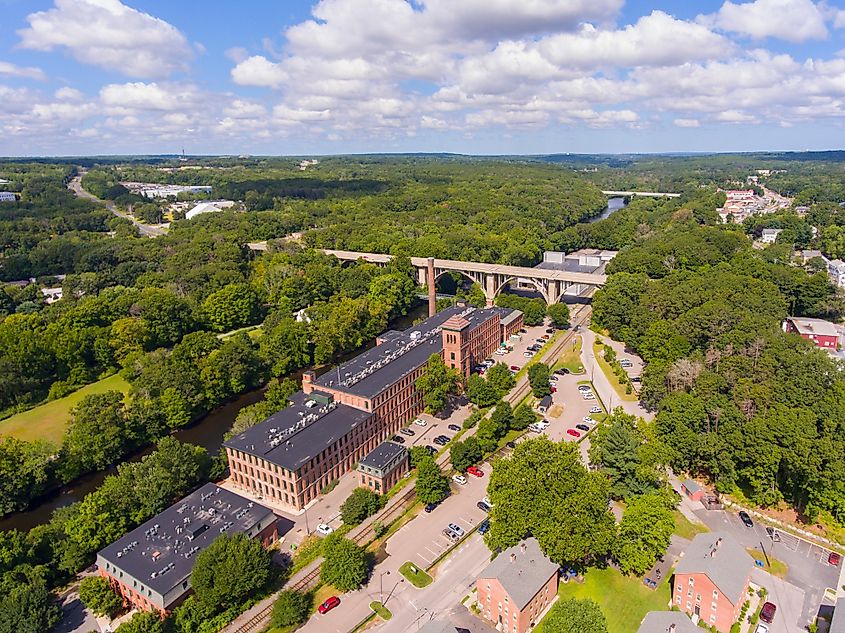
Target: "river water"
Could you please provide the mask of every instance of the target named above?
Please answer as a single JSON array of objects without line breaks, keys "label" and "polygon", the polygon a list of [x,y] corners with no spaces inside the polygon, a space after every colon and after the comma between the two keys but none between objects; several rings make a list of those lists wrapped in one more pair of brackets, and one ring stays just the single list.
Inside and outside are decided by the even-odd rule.
[{"label": "river water", "polygon": [[613,198],[609,198],[607,207],[601,214],[587,220],[587,223],[593,223],[605,219],[618,210],[625,207],[626,205],[625,199],[621,197],[615,197]]},{"label": "river water", "polygon": [[[86,495],[99,487],[107,475],[114,473],[117,469],[111,468],[107,470],[88,474],[63,487],[45,495],[39,499],[27,510],[12,513],[0,519],[0,530],[16,529],[25,531],[49,521],[54,510],[81,500]],[[244,407],[262,400],[264,388],[260,388],[244,394],[212,411],[193,425],[174,432],[174,437],[180,441],[202,446],[212,455],[217,455],[222,444],[224,435],[232,426],[238,413]],[[412,326],[415,320],[427,317],[427,303],[421,303],[404,316],[391,323],[392,328],[401,330]],[[359,349],[341,356],[337,362],[342,363],[374,345],[376,341],[372,340]],[[126,457],[123,461],[138,461],[144,456],[152,452],[154,446],[150,446]],[[302,370],[291,376],[300,381]],[[329,365],[316,370],[321,373],[331,368]]]}]

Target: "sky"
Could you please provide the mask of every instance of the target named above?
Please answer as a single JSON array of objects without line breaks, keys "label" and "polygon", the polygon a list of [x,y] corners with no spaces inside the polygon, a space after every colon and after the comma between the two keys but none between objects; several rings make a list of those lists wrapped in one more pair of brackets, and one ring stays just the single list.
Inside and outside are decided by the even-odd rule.
[{"label": "sky", "polygon": [[470,154],[685,152],[841,149],[845,134],[845,0],[672,0],[215,0],[0,0],[0,156],[127,154],[241,154],[312,155],[377,152],[452,152]]}]

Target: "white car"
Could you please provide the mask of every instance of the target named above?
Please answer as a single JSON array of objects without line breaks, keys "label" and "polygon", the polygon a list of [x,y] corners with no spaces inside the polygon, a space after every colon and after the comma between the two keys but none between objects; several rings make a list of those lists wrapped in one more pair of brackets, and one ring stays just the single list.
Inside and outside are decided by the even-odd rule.
[{"label": "white car", "polygon": [[634,365],[633,364],[630,360],[626,359],[622,359],[619,364],[623,367],[631,367]]},{"label": "white car", "polygon": [[587,416],[583,418],[583,422],[584,422],[590,425],[595,425],[596,421],[591,417]]},{"label": "white car", "polygon": [[457,525],[453,523],[449,523],[448,528],[452,530],[458,537],[462,537],[466,534],[465,533],[464,529]]},{"label": "white car", "polygon": [[460,485],[465,485],[467,482],[467,478],[463,475],[459,474],[455,474],[454,476],[453,474],[452,480]]},{"label": "white car", "polygon": [[495,354],[501,356],[505,355],[507,354],[507,350],[502,348],[500,348],[496,350]]},{"label": "white car", "polygon": [[583,399],[588,400],[595,400],[595,397],[593,393],[589,392],[585,392],[583,395]]},{"label": "white car", "polygon": [[320,535],[327,536],[333,533],[333,529],[329,524],[322,523],[317,526],[316,531]]},{"label": "white car", "polygon": [[490,500],[489,496],[485,496],[482,500],[484,503],[492,508],[493,506],[492,502]]},{"label": "white car", "polygon": [[582,385],[578,385],[578,390],[583,393],[589,392],[593,391],[589,385],[583,384]]},{"label": "white car", "polygon": [[549,381],[550,384],[555,385],[557,384],[558,380],[558,378],[554,376],[550,376]]},{"label": "white car", "polygon": [[755,628],[755,633],[768,633],[769,629],[764,623],[758,623],[756,629]]},{"label": "white car", "polygon": [[591,407],[590,412],[592,414],[602,413],[602,411],[601,407],[596,406],[592,406],[594,407]]},{"label": "white car", "polygon": [[413,423],[418,426],[423,427],[427,426],[427,425],[426,421],[419,418],[416,418]]}]

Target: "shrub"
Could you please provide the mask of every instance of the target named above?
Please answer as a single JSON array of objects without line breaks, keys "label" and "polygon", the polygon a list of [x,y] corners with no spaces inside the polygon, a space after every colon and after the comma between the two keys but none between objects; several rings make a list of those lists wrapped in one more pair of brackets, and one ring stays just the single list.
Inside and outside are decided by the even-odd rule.
[{"label": "shrub", "polygon": [[280,593],[274,604],[271,619],[271,626],[279,628],[297,625],[304,623],[308,619],[311,603],[311,599],[309,595],[295,591],[287,590]]}]

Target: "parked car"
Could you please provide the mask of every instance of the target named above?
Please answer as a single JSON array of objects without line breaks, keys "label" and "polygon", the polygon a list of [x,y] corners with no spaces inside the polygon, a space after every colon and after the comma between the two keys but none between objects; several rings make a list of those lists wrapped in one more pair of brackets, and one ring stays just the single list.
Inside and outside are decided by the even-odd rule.
[{"label": "parked car", "polygon": [[439,503],[429,503],[424,507],[424,511],[427,513],[431,513],[437,506],[438,508]]},{"label": "parked car", "polygon": [[490,499],[489,500],[489,496],[485,496],[482,500],[483,502],[492,508],[493,505]]},{"label": "parked car", "polygon": [[758,623],[755,629],[754,633],[768,633],[769,629],[764,623],[758,622]]},{"label": "parked car", "polygon": [[555,376],[553,375],[549,377],[549,380],[550,384],[556,385],[557,384],[559,379]]},{"label": "parked car", "polygon": [[423,427],[427,426],[427,422],[425,420],[418,418],[416,418],[413,423],[418,426]]},{"label": "parked car", "polygon": [[437,453],[437,449],[434,447],[430,445],[426,445],[425,448],[428,452],[429,454],[433,456]]},{"label": "parked car", "polygon": [[583,384],[579,385],[578,384],[578,388],[579,392],[585,393],[593,391],[592,390],[592,389],[589,385]]},{"label": "parked car", "polygon": [[542,336],[541,334],[540,340],[544,342],[544,343],[549,340],[550,337],[549,334],[543,334]]},{"label": "parked car", "polygon": [[573,429],[569,428],[571,429],[567,429],[566,433],[571,436],[575,438],[578,438],[582,435],[577,430]]},{"label": "parked car", "polygon": [[450,529],[456,534],[460,537],[463,537],[465,533],[464,529],[454,523],[450,523],[449,522],[448,527]]},{"label": "parked car", "polygon": [[595,396],[593,393],[589,392],[583,394],[583,399],[586,400],[595,400]]},{"label": "parked car", "polygon": [[459,432],[461,429],[462,428],[458,425],[454,424],[449,424],[447,428],[452,431],[457,432]]},{"label": "parked car", "polygon": [[538,423],[533,423],[528,426],[528,430],[535,433],[542,433],[545,429],[546,428]]},{"label": "parked car", "polygon": [[631,382],[636,383],[640,383],[641,381],[641,377],[639,376],[635,376],[630,378]]},{"label": "parked car", "polygon": [[749,528],[753,528],[754,524],[750,516],[746,511],[743,510],[738,513],[740,519],[745,526]]},{"label": "parked car", "polygon": [[441,533],[449,539],[449,540],[453,542],[453,543],[458,541],[459,539],[458,535],[448,528],[444,528]]},{"label": "parked car", "polygon": [[601,407],[597,406],[592,406],[594,407],[591,407],[589,412],[592,414],[602,413],[602,411]]},{"label": "parked car", "polygon": [[316,532],[324,536],[327,536],[333,533],[333,528],[329,525],[324,523],[320,523],[316,528]]},{"label": "parked car", "polygon": [[483,535],[484,534],[490,529],[490,523],[489,519],[484,519],[479,525],[478,529],[478,533]]},{"label": "parked car", "polygon": [[833,566],[839,566],[841,559],[841,555],[836,552],[830,552],[828,559],[828,563]]},{"label": "parked car", "polygon": [[507,354],[508,352],[509,351],[503,348],[500,348],[495,351],[495,353],[496,355],[503,356]]},{"label": "parked car", "polygon": [[581,423],[577,424],[576,424],[575,428],[582,431],[586,433],[590,431],[590,427],[585,424]]},{"label": "parked car", "polygon": [[761,609],[760,614],[760,619],[764,622],[770,624],[772,623],[776,613],[777,608],[775,604],[771,602],[766,602]]},{"label": "parked car", "polygon": [[527,351],[525,352],[524,352],[523,356],[530,359],[531,357],[532,359],[535,355],[535,353],[531,351]]},{"label": "parked car", "polygon": [[552,334],[555,332],[554,328],[548,328],[544,331],[548,334]]},{"label": "parked car", "polygon": [[408,428],[402,428],[399,432],[407,436],[413,436],[416,434],[415,433],[412,429]]},{"label": "parked car", "polygon": [[622,367],[632,367],[633,363],[628,359],[621,359],[619,362]]},{"label": "parked car", "polygon": [[441,436],[436,436],[432,441],[439,446],[445,446],[448,442],[449,441],[447,437]]},{"label": "parked car", "polygon": [[391,439],[392,441],[400,444],[404,444],[405,443],[405,439],[400,435],[394,435]]},{"label": "parked car", "polygon": [[[536,339],[537,343],[538,343],[541,345],[545,343],[546,342],[544,338],[540,337]],[[548,338],[547,336],[546,338]]]},{"label": "parked car", "polygon": [[336,596],[330,596],[326,601],[319,605],[318,610],[319,614],[325,614],[340,604],[340,598]]},{"label": "parked car", "polygon": [[453,474],[452,480],[460,485],[465,485],[467,482],[467,478],[463,475],[459,474],[455,474],[454,476]]},{"label": "parked car", "polygon": [[485,512],[489,512],[491,508],[490,506],[483,501],[479,501],[476,505],[480,509]]},{"label": "parked car", "polygon": [[511,449],[515,449],[516,447],[516,443],[512,441],[508,441],[506,444],[507,447]]},{"label": "parked car", "polygon": [[510,368],[511,371],[519,371],[519,366],[513,365],[511,365]]},{"label": "parked car", "polygon": [[766,527],[765,530],[770,539],[774,542],[780,542],[781,540],[780,533],[772,527]]},{"label": "parked car", "polygon": [[583,422],[585,422],[589,424],[595,424],[595,420],[590,416],[586,416],[583,418]]},{"label": "parked car", "polygon": [[484,473],[481,469],[474,465],[467,468],[467,473],[473,475],[477,477],[483,477]]}]

